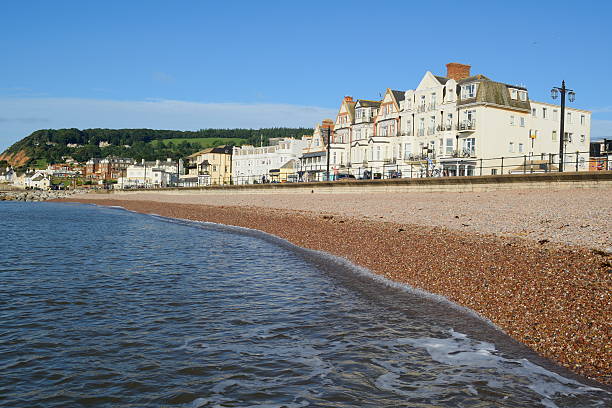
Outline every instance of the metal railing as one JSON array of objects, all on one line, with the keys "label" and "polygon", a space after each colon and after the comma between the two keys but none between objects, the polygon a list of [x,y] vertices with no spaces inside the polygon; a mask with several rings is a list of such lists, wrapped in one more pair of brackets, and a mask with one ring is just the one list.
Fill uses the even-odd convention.
[{"label": "metal railing", "polygon": [[464,120],[459,123],[459,131],[474,130],[476,129],[476,122],[473,118],[472,120]]},{"label": "metal railing", "polygon": [[[433,151],[421,154],[412,154],[380,160],[367,160],[347,163],[343,165],[333,164],[330,169],[329,180],[372,179],[471,176],[513,174],[551,173],[558,172],[558,153],[528,154],[487,158],[477,158],[475,149],[461,149],[450,154],[437,154]],[[179,187],[230,185],[314,182],[327,180],[326,164],[304,166],[298,170],[282,174],[230,175],[206,178],[205,184],[179,181]],[[581,151],[564,154],[564,171],[612,170],[612,158],[604,157],[588,157],[589,152]],[[147,185],[147,188],[177,187],[175,182],[168,185]]]}]

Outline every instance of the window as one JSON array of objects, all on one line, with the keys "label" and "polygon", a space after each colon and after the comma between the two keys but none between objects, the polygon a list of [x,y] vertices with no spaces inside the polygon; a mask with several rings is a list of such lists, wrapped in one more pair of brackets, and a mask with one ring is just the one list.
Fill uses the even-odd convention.
[{"label": "window", "polygon": [[521,127],[525,127],[525,119],[524,117],[520,117],[520,125]]},{"label": "window", "polygon": [[583,143],[585,142],[585,135],[581,135],[580,138],[580,142]]},{"label": "window", "polygon": [[556,121],[557,119],[558,121],[558,110],[554,109],[553,110],[553,114],[552,119]]},{"label": "window", "polygon": [[515,125],[515,118],[512,114],[510,117],[510,125],[513,126]]},{"label": "window", "polygon": [[515,99],[514,100],[518,99],[518,91],[515,89],[511,89],[510,91],[511,99]]},{"label": "window", "polygon": [[453,119],[453,115],[452,113],[448,113],[447,115],[446,130],[452,130]]},{"label": "window", "polygon": [[468,154],[474,155],[475,153],[475,138],[466,138],[465,140],[464,138],[463,145],[464,151],[470,153]]},{"label": "window", "polygon": [[536,114],[536,108],[532,108],[532,116],[534,117],[538,116]]},{"label": "window", "polygon": [[522,101],[526,101],[527,99],[527,92],[525,91],[521,91],[519,92],[520,100]]},{"label": "window", "polygon": [[446,141],[446,154],[451,155],[453,151],[453,139],[451,138],[447,138]]},{"label": "window", "polygon": [[552,131],[552,141],[557,141],[557,131]]},{"label": "window", "polygon": [[584,125],[585,123],[585,115],[581,115],[580,118],[580,125]]},{"label": "window", "polygon": [[436,109],[436,93],[432,93],[430,99],[430,109]]},{"label": "window", "polygon": [[444,148],[444,139],[440,138],[439,141],[439,147],[438,152],[441,156],[443,154]]},{"label": "window", "polygon": [[513,153],[514,153],[514,144],[513,142],[509,142],[508,152]]},{"label": "window", "polygon": [[476,97],[477,84],[474,83],[462,86],[461,91],[461,96],[463,99],[472,98]]},{"label": "window", "polygon": [[519,153],[523,153],[524,151],[524,147],[523,143],[519,143],[518,146],[518,151]]},{"label": "window", "polygon": [[491,175],[497,175],[497,169],[491,169]]},{"label": "window", "polygon": [[567,143],[572,143],[572,138],[573,134],[568,132],[565,132],[564,142],[565,141]]},{"label": "window", "polygon": [[408,158],[411,155],[412,151],[411,143],[407,143],[405,144],[404,145],[404,158]]},{"label": "window", "polygon": [[570,124],[572,123],[572,116],[571,112],[567,112],[567,123]]},{"label": "window", "polygon": [[547,108],[542,108],[542,117],[543,119],[547,119]]}]

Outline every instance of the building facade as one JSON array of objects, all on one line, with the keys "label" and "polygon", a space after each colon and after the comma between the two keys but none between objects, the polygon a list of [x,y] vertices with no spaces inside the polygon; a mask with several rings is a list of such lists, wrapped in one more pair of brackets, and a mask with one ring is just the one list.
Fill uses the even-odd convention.
[{"label": "building facade", "polygon": [[[234,147],[232,157],[233,180],[235,184],[251,184],[271,182],[278,182],[297,181],[296,172],[296,167],[303,150],[308,145],[308,136],[301,139],[289,138],[284,138],[271,140],[271,146],[255,147],[251,145],[246,145],[239,147]],[[291,173],[288,169],[292,169]]]},{"label": "building facade", "polygon": [[191,162],[196,164],[196,168],[198,180],[198,185],[202,186],[217,185],[227,185],[232,184],[232,153],[233,151],[231,146],[220,146],[218,147],[208,148],[188,156]]},{"label": "building facade", "polygon": [[[351,106],[352,98],[345,98],[335,122],[334,131],[337,135],[331,147],[345,150],[346,162],[340,161],[340,167],[345,166],[348,172],[359,178],[369,178],[479,175],[553,171],[558,169],[560,106],[530,100],[527,88],[493,80],[483,75],[472,75],[470,65],[448,63],[445,77],[426,72],[416,88],[404,92],[388,89],[380,102],[358,100]],[[566,170],[587,171],[588,165],[591,115],[589,111],[566,107],[564,163]],[[348,134],[348,147],[343,143]]]}]

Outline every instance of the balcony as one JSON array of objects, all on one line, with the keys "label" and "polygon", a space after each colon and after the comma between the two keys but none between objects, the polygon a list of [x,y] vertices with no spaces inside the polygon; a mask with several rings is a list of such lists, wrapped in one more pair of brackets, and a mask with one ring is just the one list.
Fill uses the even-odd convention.
[{"label": "balcony", "polygon": [[425,129],[421,128],[422,129],[418,129],[418,136],[424,136],[425,134]]},{"label": "balcony", "polygon": [[417,108],[417,113],[422,113],[427,111],[427,106],[425,105],[419,105]]},{"label": "balcony", "polygon": [[476,122],[473,118],[472,120],[465,120],[460,122],[458,131],[462,132],[475,131],[476,129]]},{"label": "balcony", "polygon": [[447,131],[451,131],[452,129],[452,125],[450,124],[446,124],[448,125],[437,125],[436,130],[439,132]]},{"label": "balcony", "polygon": [[436,128],[434,127],[428,127],[427,131],[427,135],[432,135],[436,133]]},{"label": "balcony", "polygon": [[455,158],[465,158],[474,157],[476,156],[475,152],[475,148],[463,148],[465,149],[455,151],[452,153],[452,157]]},{"label": "balcony", "polygon": [[435,103],[431,103],[428,105],[428,109],[431,111],[432,110],[436,110],[437,106],[437,104]]}]

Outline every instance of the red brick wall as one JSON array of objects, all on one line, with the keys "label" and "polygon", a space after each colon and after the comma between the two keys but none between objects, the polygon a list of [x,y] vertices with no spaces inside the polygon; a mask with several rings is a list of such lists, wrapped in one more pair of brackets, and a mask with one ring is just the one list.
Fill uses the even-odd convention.
[{"label": "red brick wall", "polygon": [[446,63],[447,71],[447,77],[453,79],[457,81],[466,78],[470,76],[470,70],[471,66],[457,63]]}]

